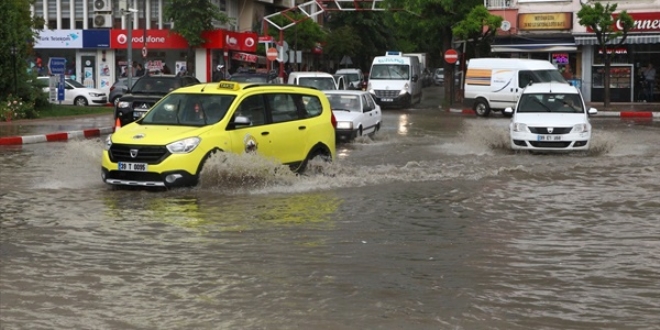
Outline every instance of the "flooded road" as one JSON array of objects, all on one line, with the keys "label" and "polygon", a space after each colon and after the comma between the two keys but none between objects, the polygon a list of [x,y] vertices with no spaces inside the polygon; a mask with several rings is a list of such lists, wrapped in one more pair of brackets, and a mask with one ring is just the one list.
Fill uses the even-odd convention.
[{"label": "flooded road", "polygon": [[571,155],[536,155],[510,152],[506,147],[506,119],[496,116],[487,119],[451,114],[431,108],[385,111],[383,128],[376,137],[338,146],[338,161],[300,178],[277,166],[251,156],[219,156],[203,175],[200,187],[162,192],[109,189],[100,179],[101,139],[0,148],[0,329],[501,329],[658,329],[660,316],[660,123],[656,122],[630,122],[607,118],[593,118],[595,134],[591,152]]}]

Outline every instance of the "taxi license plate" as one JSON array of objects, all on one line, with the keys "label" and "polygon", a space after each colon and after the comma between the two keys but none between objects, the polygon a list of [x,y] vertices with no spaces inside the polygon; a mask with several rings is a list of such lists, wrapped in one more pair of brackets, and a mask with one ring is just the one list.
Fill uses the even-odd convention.
[{"label": "taxi license plate", "polygon": [[383,102],[393,102],[393,99],[389,98],[385,98],[381,99]]},{"label": "taxi license plate", "polygon": [[561,136],[559,135],[538,135],[537,137],[537,141],[561,141]]},{"label": "taxi license plate", "polygon": [[121,171],[129,171],[142,172],[146,172],[148,169],[148,165],[145,163],[137,163],[119,162],[118,165],[118,170]]}]

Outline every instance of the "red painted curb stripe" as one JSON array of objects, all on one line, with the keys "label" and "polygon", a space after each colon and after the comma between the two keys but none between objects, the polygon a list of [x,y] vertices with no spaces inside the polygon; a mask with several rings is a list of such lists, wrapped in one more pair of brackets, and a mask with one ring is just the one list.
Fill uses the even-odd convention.
[{"label": "red painted curb stripe", "polygon": [[101,134],[100,129],[87,129],[89,130],[84,130],[83,133],[85,138],[94,137],[100,136]]},{"label": "red painted curb stripe", "polygon": [[22,138],[22,137],[18,136],[20,137],[1,137],[0,140],[0,145],[19,145],[23,143]]},{"label": "red painted curb stripe", "polygon": [[462,109],[462,112],[460,113],[465,114],[476,114],[474,110],[472,109]]},{"label": "red painted curb stripe", "polygon": [[68,138],[68,134],[64,132],[60,132],[62,133],[55,133],[47,134],[45,135],[46,139],[47,142],[62,141],[66,141]]},{"label": "red painted curb stripe", "polygon": [[652,118],[654,113],[650,112],[632,111],[622,111],[624,112],[620,112],[620,117],[623,118]]}]

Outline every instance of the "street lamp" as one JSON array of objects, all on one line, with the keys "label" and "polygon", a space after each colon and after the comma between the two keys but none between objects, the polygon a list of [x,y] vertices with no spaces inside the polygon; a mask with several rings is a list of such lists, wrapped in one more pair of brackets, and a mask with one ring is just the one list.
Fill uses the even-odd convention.
[{"label": "street lamp", "polygon": [[132,78],[133,74],[132,67],[132,53],[133,49],[132,44],[133,18],[132,14],[138,13],[138,9],[131,8],[134,1],[130,0],[128,2],[127,10],[122,9],[122,14],[128,17],[128,26],[127,37],[128,41],[127,50],[127,86],[132,86]]},{"label": "street lamp", "polygon": [[17,51],[18,51],[16,46],[12,46],[11,48],[12,60],[13,71],[14,79],[14,93],[16,97],[17,91],[17,74],[16,61]]}]

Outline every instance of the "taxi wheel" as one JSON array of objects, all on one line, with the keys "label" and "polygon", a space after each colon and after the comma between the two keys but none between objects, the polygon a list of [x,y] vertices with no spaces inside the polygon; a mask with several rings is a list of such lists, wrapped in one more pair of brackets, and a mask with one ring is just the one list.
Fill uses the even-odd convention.
[{"label": "taxi wheel", "polygon": [[194,185],[197,185],[201,176],[204,166],[208,159],[218,152],[222,152],[222,150],[218,149],[214,149],[206,154],[206,155],[202,160],[199,165],[197,171],[195,175],[195,181]]},{"label": "taxi wheel", "polygon": [[331,162],[331,157],[328,151],[326,150],[320,149],[316,149],[311,151],[303,162],[298,169],[297,173],[301,174],[305,174],[304,173],[309,171],[310,170],[309,166],[309,162],[318,159],[328,163]]},{"label": "taxi wheel", "polygon": [[475,112],[477,116],[484,117],[488,117],[490,113],[491,110],[486,100],[480,98],[475,101],[473,109]]}]

